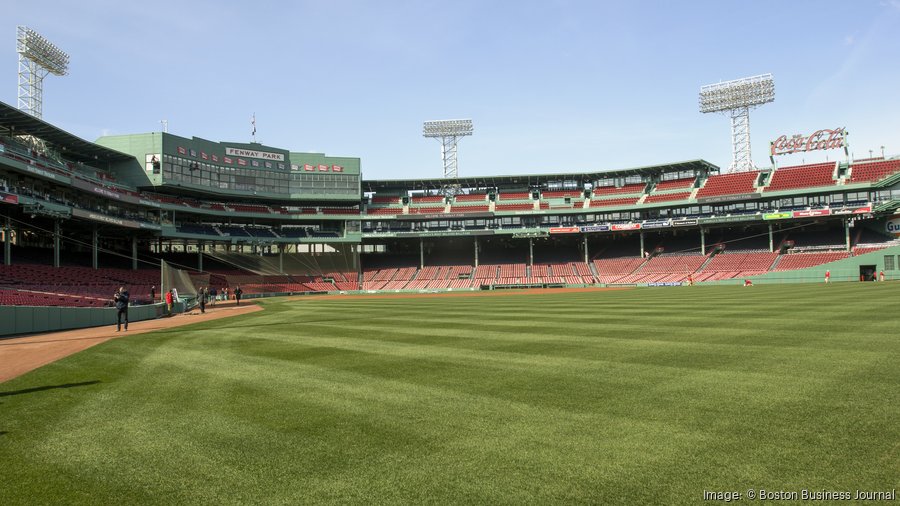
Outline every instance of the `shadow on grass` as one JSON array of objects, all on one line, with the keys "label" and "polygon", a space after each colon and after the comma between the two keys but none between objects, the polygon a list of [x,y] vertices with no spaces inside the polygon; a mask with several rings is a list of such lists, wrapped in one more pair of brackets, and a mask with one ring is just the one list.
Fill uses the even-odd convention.
[{"label": "shadow on grass", "polygon": [[62,389],[75,387],[92,385],[100,383],[102,382],[98,380],[89,381],[76,383],[71,383],[56,385],[51,385],[31,388],[13,391],[0,392],[0,397],[12,396],[17,395],[31,393],[48,390],[57,389]]}]

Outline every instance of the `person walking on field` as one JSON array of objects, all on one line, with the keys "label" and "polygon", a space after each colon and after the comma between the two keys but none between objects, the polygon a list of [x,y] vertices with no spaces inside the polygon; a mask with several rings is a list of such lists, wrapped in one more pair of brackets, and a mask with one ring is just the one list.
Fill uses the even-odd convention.
[{"label": "person walking on field", "polygon": [[128,329],[128,313],[129,293],[123,289],[125,288],[121,286],[114,296],[115,306],[117,310],[117,332],[121,331],[123,314],[124,316],[124,328],[126,332]]},{"label": "person walking on field", "polygon": [[239,285],[238,285],[234,291],[234,293],[237,307],[238,305],[239,307],[241,298],[243,292]]},{"label": "person walking on field", "polygon": [[206,293],[205,288],[201,287],[199,291],[199,305],[201,314],[205,313],[206,301],[207,296]]}]

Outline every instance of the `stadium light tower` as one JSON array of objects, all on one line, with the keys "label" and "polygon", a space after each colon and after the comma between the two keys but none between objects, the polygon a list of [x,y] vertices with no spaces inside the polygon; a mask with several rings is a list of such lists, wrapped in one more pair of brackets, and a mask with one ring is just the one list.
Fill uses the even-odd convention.
[{"label": "stadium light tower", "polygon": [[766,103],[773,102],[775,97],[774,82],[772,74],[766,74],[714,84],[702,86],[700,90],[699,101],[701,113],[717,112],[729,115],[731,119],[732,143],[732,153],[733,157],[729,172],[741,172],[754,170],[754,165],[751,158],[749,115],[750,109]]},{"label": "stadium light tower", "polygon": [[61,50],[42,36],[28,27],[20,25],[17,28],[18,76],[18,108],[23,111],[37,118],[42,118],[42,97],[43,79],[50,73],[61,77],[68,73],[69,55]]},{"label": "stadium light tower", "polygon": [[423,136],[427,138],[436,138],[440,140],[441,144],[441,152],[443,164],[444,178],[458,178],[457,153],[457,145],[460,138],[466,136],[471,136],[473,133],[473,124],[471,119],[463,119],[461,120],[448,120],[426,121],[423,126]]}]

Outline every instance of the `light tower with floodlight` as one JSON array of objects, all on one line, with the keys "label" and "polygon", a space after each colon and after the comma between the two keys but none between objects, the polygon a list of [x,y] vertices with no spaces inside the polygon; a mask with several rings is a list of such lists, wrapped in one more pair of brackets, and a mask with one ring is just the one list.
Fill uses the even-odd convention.
[{"label": "light tower with floodlight", "polygon": [[750,171],[755,168],[751,158],[750,130],[749,121],[749,110],[765,103],[773,102],[775,97],[774,88],[774,81],[771,73],[714,84],[702,86],[700,92],[699,101],[701,113],[717,112],[729,115],[731,119],[732,145],[732,153],[733,157],[729,172],[739,172]]},{"label": "light tower with floodlight", "polygon": [[68,73],[69,55],[61,50],[35,31],[25,26],[19,25],[17,29],[18,77],[18,108],[23,111],[39,119],[42,118],[42,97],[43,79],[50,73],[62,77]]},{"label": "light tower with floodlight", "polygon": [[437,138],[441,143],[441,152],[443,164],[443,178],[458,178],[457,151],[457,145],[461,137],[473,135],[473,124],[471,119],[463,119],[461,120],[448,120],[426,121],[423,126],[423,136],[427,138]]}]

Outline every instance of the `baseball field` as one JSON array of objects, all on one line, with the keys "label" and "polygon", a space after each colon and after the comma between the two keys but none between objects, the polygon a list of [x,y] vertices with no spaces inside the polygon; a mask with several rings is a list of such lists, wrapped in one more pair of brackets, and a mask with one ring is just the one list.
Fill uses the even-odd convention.
[{"label": "baseball field", "polygon": [[535,503],[674,504],[703,502],[705,493],[768,491],[879,491],[900,488],[900,286],[896,283],[845,283],[809,285],[655,288],[565,293],[503,293],[492,296],[318,297],[264,301],[264,311],[188,326],[117,338],[0,384],[0,504],[477,503]]}]

